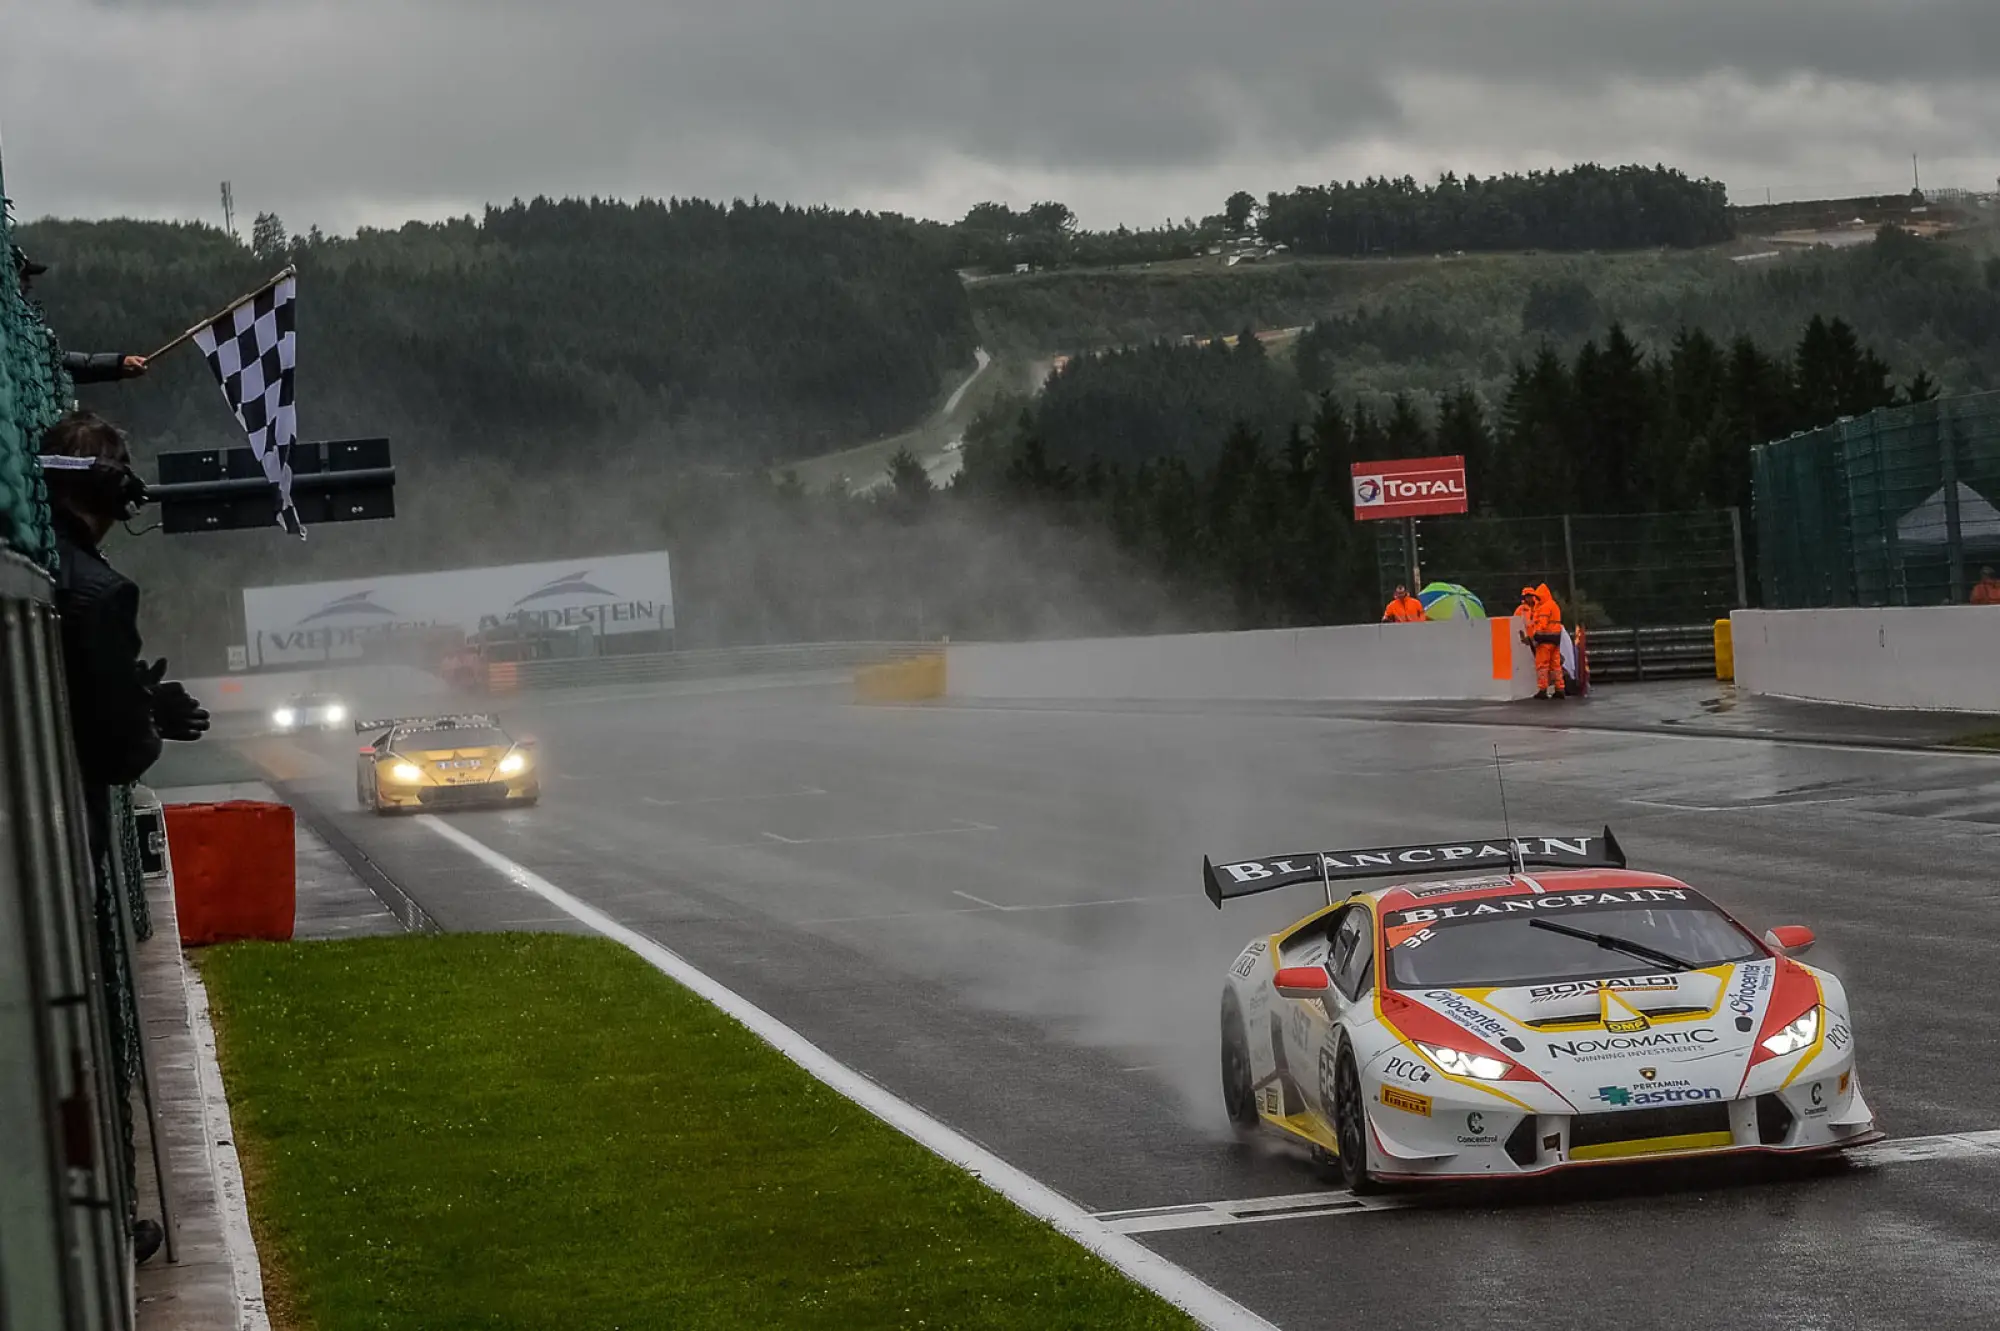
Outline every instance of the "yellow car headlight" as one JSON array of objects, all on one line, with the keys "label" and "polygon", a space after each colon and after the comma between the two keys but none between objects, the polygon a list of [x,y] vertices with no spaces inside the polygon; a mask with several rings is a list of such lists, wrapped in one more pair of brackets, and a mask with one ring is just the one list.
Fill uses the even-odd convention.
[{"label": "yellow car headlight", "polygon": [[508,753],[500,762],[497,767],[498,773],[503,776],[511,776],[519,773],[527,767],[527,760],[525,755],[517,751]]},{"label": "yellow car headlight", "polygon": [[390,775],[394,780],[406,783],[414,783],[422,780],[423,774],[420,768],[408,762],[397,762],[390,769]]}]

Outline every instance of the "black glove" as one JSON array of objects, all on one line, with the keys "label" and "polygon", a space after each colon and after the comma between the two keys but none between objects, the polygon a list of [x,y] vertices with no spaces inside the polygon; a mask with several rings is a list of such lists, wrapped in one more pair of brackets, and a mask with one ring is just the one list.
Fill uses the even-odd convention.
[{"label": "black glove", "polygon": [[152,697],[155,723],[162,737],[169,740],[196,741],[210,729],[210,714],[188,692],[180,681],[160,682],[166,663],[163,657],[151,670],[142,668],[142,677],[149,677],[153,684]]}]

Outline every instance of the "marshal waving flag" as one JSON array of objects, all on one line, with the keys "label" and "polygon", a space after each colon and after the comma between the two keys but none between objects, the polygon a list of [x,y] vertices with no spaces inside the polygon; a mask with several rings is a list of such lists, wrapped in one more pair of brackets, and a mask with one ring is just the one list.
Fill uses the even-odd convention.
[{"label": "marshal waving flag", "polygon": [[264,286],[183,335],[201,349],[265,474],[278,491],[276,524],[302,537],[305,533],[293,503],[290,454],[297,437],[294,379],[296,360],[295,313],[297,290],[296,270],[289,267]]}]

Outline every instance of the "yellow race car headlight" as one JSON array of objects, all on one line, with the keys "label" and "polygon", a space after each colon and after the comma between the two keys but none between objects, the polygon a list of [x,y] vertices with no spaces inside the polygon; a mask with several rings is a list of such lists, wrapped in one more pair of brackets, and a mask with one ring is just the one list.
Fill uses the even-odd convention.
[{"label": "yellow race car headlight", "polygon": [[503,776],[510,776],[518,774],[528,766],[526,755],[516,751],[508,754],[497,764],[497,772]]},{"label": "yellow race car headlight", "polygon": [[420,768],[406,761],[398,761],[389,768],[389,774],[393,780],[405,783],[415,783],[423,780],[423,774]]}]

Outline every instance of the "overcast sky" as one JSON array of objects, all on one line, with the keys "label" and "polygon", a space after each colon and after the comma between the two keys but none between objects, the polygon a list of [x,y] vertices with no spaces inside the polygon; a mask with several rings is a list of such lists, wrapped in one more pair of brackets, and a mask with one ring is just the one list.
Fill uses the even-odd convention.
[{"label": "overcast sky", "polygon": [[233,181],[240,216],[273,208],[293,227],[336,231],[446,216],[534,193],[779,198],[956,218],[974,201],[1064,199],[1094,228],[1217,212],[1224,195],[1377,173],[1502,172],[1594,161],[1662,161],[1726,181],[1739,202],[1906,187],[1914,151],[1930,184],[1993,189],[2000,154],[2000,0],[979,0],[0,0],[0,120],[7,188],[22,214],[220,219],[217,182]]}]

